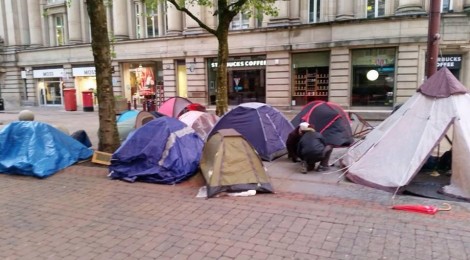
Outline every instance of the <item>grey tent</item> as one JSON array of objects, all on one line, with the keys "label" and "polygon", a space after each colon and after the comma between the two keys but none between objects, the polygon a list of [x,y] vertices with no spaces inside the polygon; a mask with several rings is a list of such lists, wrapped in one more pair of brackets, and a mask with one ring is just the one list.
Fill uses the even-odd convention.
[{"label": "grey tent", "polygon": [[416,93],[397,110],[368,134],[364,140],[349,148],[346,155],[342,161],[348,167],[347,178],[355,182],[389,191],[400,191],[402,187],[410,183],[412,179],[420,170],[433,150],[440,142],[451,128],[453,137],[452,152],[452,173],[450,185],[443,187],[442,191],[446,194],[461,198],[470,198],[470,144],[470,97],[465,86],[458,81],[447,68],[442,68],[422,84]]},{"label": "grey tent", "polygon": [[206,181],[207,189],[207,197],[212,197],[217,194],[223,192],[238,192],[250,190],[256,190],[259,192],[273,192],[273,189],[261,159],[254,148],[250,145],[240,133],[233,129],[221,129],[209,137],[204,146],[200,164],[201,171]]}]

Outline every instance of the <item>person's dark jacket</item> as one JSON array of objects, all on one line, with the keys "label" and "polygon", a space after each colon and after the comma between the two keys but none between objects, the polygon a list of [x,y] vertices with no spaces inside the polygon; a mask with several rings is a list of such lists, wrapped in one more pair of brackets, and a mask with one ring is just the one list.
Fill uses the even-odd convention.
[{"label": "person's dark jacket", "polygon": [[301,136],[299,132],[299,126],[298,126],[291,132],[290,132],[286,141],[286,146],[288,153],[288,157],[294,159],[298,158],[297,153],[298,142],[300,141]]},{"label": "person's dark jacket", "polygon": [[312,129],[308,131],[304,131],[302,135],[298,144],[297,151],[298,156],[303,159],[308,158],[317,157],[321,158],[323,156],[323,152],[325,148],[326,144],[324,137],[319,133]]}]

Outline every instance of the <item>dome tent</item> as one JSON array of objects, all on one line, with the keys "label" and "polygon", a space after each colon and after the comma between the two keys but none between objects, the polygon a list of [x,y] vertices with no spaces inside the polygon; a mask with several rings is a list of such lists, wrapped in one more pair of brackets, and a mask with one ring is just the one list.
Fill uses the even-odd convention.
[{"label": "dome tent", "polygon": [[325,139],[327,143],[336,147],[349,147],[354,141],[349,116],[340,106],[332,102],[318,101],[312,101],[303,107],[301,111],[292,119],[291,123],[296,127],[302,122],[307,122],[314,127],[315,131],[321,133]]},{"label": "dome tent", "polygon": [[256,150],[262,159],[267,161],[271,161],[284,155],[287,154],[286,141],[289,134],[294,128],[288,120],[280,111],[275,108],[263,103],[253,102],[241,104],[231,110],[220,118],[209,134],[209,137],[221,129],[226,129],[233,128],[243,136]]},{"label": "dome tent", "polygon": [[203,142],[192,128],[188,127],[178,119],[164,116],[150,121],[133,132],[112,156],[109,168],[110,173],[109,176],[114,179],[120,179],[131,182],[139,181],[163,184],[175,184],[183,181],[195,174],[198,168],[200,158],[203,146]]},{"label": "dome tent", "polygon": [[273,192],[273,189],[261,159],[254,149],[243,137],[240,133],[233,129],[222,129],[215,132],[206,142],[202,154],[200,165],[201,171],[206,181],[207,193],[207,197],[212,197],[221,192],[238,192],[250,190],[255,190],[259,192]]}]

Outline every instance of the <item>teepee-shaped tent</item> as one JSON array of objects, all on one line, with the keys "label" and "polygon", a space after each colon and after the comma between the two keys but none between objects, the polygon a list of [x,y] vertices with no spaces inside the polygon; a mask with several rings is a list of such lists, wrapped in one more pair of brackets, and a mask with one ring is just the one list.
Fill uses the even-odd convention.
[{"label": "teepee-shaped tent", "polygon": [[240,133],[233,129],[220,129],[214,134],[210,136],[204,146],[200,163],[201,171],[206,181],[207,189],[207,197],[211,197],[221,192],[237,192],[251,190],[256,190],[259,192],[273,192],[273,189],[260,157],[253,148]]},{"label": "teepee-shaped tent", "polygon": [[398,191],[404,186],[408,184],[421,168],[426,161],[433,149],[441,140],[452,126],[453,131],[452,164],[452,173],[450,185],[443,187],[443,192],[449,195],[464,198],[470,198],[470,159],[470,106],[470,96],[465,88],[452,74],[447,68],[442,68],[422,84],[416,93],[395,112],[369,133],[364,140],[351,147],[344,158],[343,163],[348,166],[347,178],[358,183],[390,191]]}]

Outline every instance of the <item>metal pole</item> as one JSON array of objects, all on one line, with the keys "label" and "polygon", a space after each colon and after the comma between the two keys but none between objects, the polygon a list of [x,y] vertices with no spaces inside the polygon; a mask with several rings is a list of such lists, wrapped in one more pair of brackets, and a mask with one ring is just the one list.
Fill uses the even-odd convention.
[{"label": "metal pole", "polygon": [[439,50],[439,44],[440,36],[439,32],[440,26],[440,18],[441,0],[430,0],[431,2],[429,15],[428,36],[427,48],[426,61],[425,73],[427,78],[431,77],[437,70],[437,62]]}]

